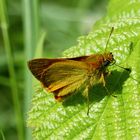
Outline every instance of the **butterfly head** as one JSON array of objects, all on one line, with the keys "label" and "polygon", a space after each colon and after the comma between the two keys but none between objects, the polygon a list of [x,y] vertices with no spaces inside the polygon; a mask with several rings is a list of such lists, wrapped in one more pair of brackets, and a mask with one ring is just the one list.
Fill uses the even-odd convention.
[{"label": "butterfly head", "polygon": [[106,66],[113,65],[115,62],[115,60],[113,56],[112,52],[108,52],[110,53],[105,53],[104,56],[104,60],[102,64],[103,67],[108,67]]}]

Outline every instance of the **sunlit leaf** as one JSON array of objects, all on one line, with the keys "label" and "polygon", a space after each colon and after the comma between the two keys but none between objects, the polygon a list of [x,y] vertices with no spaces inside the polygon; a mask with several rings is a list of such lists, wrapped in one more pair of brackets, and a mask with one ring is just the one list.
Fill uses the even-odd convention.
[{"label": "sunlit leaf", "polygon": [[69,57],[85,55],[104,52],[107,39],[112,27],[116,28],[115,29],[110,40],[108,45],[107,50],[113,53],[116,63],[122,66],[126,67],[130,67],[132,71],[129,73],[121,69],[114,65],[109,68],[112,73],[107,79],[106,78],[108,91],[117,97],[109,96],[107,95],[105,90],[102,85],[96,86],[90,91],[90,98],[91,106],[89,116],[86,115],[87,109],[87,103],[86,101],[80,92],[77,94],[72,96],[64,103],[57,103],[53,97],[53,95],[42,90],[38,90],[34,95],[32,102],[32,106],[29,112],[28,126],[33,128],[32,134],[35,139],[40,140],[48,139],[57,140],[61,139],[68,140],[90,140],[111,139],[115,140],[140,139],[140,84],[138,80],[140,79],[140,34],[140,14],[139,9],[140,5],[140,1],[124,0],[111,0],[108,9],[107,15],[102,19],[95,24],[92,31],[86,36],[79,37],[77,45],[65,51],[64,54],[65,57]]}]

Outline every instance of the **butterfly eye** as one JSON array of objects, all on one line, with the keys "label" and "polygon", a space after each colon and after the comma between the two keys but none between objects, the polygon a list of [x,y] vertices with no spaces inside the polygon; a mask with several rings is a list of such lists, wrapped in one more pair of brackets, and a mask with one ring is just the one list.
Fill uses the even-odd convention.
[{"label": "butterfly eye", "polygon": [[110,63],[109,59],[108,61],[107,59],[105,62],[104,60],[103,66],[105,67],[109,65]]}]

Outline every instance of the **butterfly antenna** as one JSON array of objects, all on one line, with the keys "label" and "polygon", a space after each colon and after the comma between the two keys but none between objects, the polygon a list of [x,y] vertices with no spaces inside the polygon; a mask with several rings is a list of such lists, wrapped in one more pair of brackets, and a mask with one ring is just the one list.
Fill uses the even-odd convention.
[{"label": "butterfly antenna", "polygon": [[108,38],[107,41],[105,49],[105,53],[106,52],[109,41],[112,34],[114,30],[114,27],[112,27]]},{"label": "butterfly antenna", "polygon": [[[117,64],[113,64],[115,65],[120,68],[121,68],[130,73],[131,71],[131,69],[130,68],[126,68],[118,65]],[[133,80],[139,83],[140,83],[140,81],[139,81],[131,76],[130,76]]]},{"label": "butterfly antenna", "polygon": [[117,64],[113,64],[116,66],[125,70],[129,72],[131,72],[131,69],[130,68],[126,68],[118,65]]}]

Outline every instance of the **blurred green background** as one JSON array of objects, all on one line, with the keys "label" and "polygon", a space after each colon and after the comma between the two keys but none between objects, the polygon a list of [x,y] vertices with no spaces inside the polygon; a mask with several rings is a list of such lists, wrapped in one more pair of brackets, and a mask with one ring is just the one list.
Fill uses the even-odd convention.
[{"label": "blurred green background", "polygon": [[27,67],[27,61],[33,58],[38,57],[47,57],[52,58],[57,57],[61,57],[62,52],[77,43],[76,41],[79,36],[88,34],[91,30],[94,23],[104,15],[105,15],[106,11],[107,0],[73,0],[69,1],[63,0],[44,0],[40,1],[34,0],[0,0],[0,139],[13,140],[27,140],[31,139],[31,135],[30,130],[26,125],[27,112],[30,106],[31,98],[33,91],[31,81],[32,76]]}]

